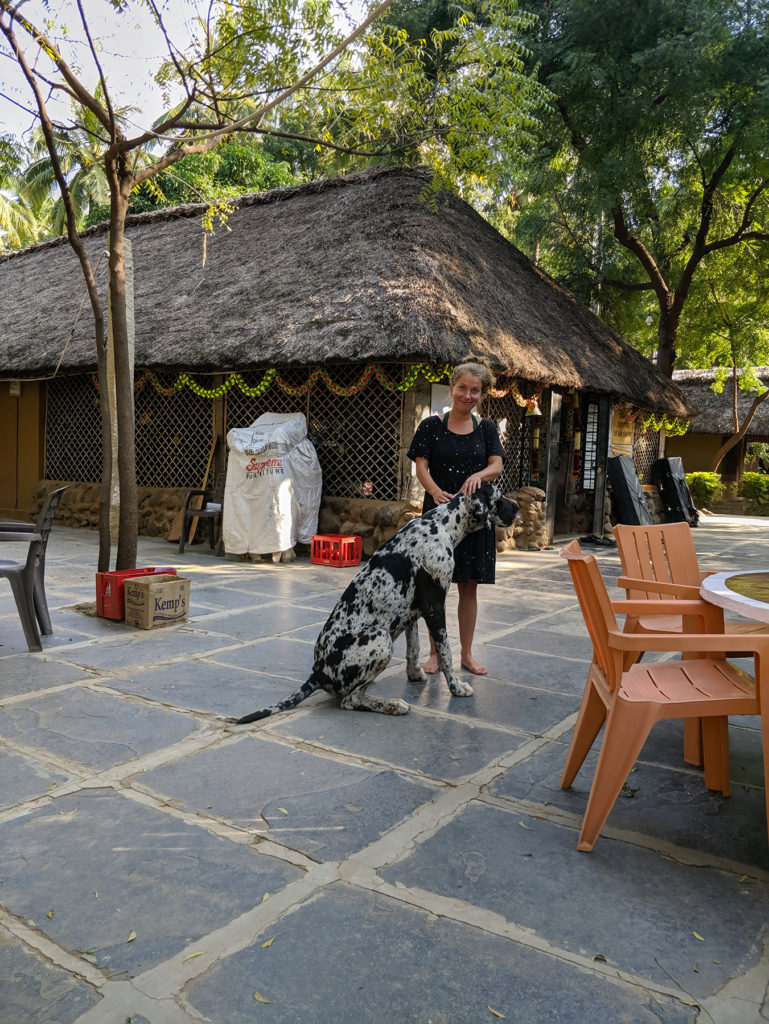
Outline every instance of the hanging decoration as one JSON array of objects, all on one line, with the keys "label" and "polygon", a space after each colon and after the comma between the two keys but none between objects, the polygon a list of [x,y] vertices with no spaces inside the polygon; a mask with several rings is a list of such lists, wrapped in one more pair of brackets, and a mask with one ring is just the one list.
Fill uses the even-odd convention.
[{"label": "hanging decoration", "polygon": [[532,478],[538,478],[539,474],[540,454],[540,418],[536,418],[533,422],[532,437],[532,445],[531,474]]},{"label": "hanging decoration", "polygon": [[541,415],[541,411],[539,411],[539,405],[542,395],[542,387],[528,398],[524,397],[520,391],[517,381],[513,380],[508,387],[503,389],[491,388],[489,392],[490,396],[497,399],[505,397],[508,394],[512,394],[517,406],[528,409],[526,415]]},{"label": "hanging decoration", "polygon": [[[206,388],[185,372],[181,373],[170,386],[163,385],[155,372],[147,369],[135,380],[133,393],[137,394],[149,383],[159,395],[170,397],[187,388],[200,397],[211,399],[220,399],[232,389],[236,388],[247,397],[256,398],[263,396],[274,383],[285,393],[293,397],[304,396],[321,380],[332,393],[339,397],[348,397],[360,393],[375,378],[383,388],[390,391],[404,392],[413,387],[421,373],[430,383],[438,383],[451,375],[453,368],[447,362],[434,368],[427,364],[417,363],[410,366],[401,381],[391,380],[379,363],[370,362],[366,364],[358,381],[350,385],[340,385],[334,382],[328,370],[322,367],[313,368],[305,382],[297,386],[291,385],[284,379],[276,368],[267,369],[258,383],[252,387],[248,385],[239,372],[233,372],[217,387]],[[489,394],[494,398],[501,398],[511,393],[517,405],[527,410],[526,416],[541,416],[542,387],[528,398],[520,392],[517,381],[513,380],[507,388],[501,389],[491,388]],[[98,381],[94,375],[94,385],[98,390]]]},{"label": "hanging decoration", "polygon": [[677,417],[672,417],[662,413],[656,413],[641,409],[632,405],[619,402],[614,407],[621,412],[627,420],[634,421],[640,417],[641,426],[644,431],[651,429],[658,431],[664,428],[668,436],[677,436],[685,434],[688,429],[690,421]]},{"label": "hanging decoration", "polygon": [[582,439],[581,434],[582,427],[581,418],[580,399],[579,394],[575,391],[572,401],[572,413],[573,435],[572,449],[573,453],[572,476],[575,483],[579,480],[581,465],[581,443]]}]

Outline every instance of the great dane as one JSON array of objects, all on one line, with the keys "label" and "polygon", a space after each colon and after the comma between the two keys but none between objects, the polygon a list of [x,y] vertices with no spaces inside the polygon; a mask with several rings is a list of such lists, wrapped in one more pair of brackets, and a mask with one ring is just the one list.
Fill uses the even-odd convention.
[{"label": "great dane", "polygon": [[409,705],[401,699],[384,700],[365,692],[391,660],[393,642],[402,632],[406,633],[407,678],[414,683],[424,683],[427,678],[419,663],[418,618],[423,617],[436,647],[439,667],[453,696],[469,696],[474,692],[470,684],[455,677],[445,623],[445,603],[454,568],[454,548],[470,532],[513,524],[518,505],[486,482],[471,496],[460,494],[406,524],[393,538],[381,546],[347,587],[319,635],[315,645],[313,670],[304,685],[285,700],[236,720],[236,724],[246,724],[292,708],[320,689],[339,697],[341,708],[399,715],[409,712]]}]

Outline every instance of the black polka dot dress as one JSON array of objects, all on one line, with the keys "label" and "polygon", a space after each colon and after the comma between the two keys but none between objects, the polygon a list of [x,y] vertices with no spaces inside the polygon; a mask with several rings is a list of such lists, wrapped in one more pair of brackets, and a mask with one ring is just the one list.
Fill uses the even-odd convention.
[{"label": "black polka dot dress", "polygon": [[[422,421],[415,434],[407,454],[412,461],[419,457],[427,459],[430,474],[437,485],[445,491],[456,494],[469,476],[486,468],[491,455],[503,456],[503,451],[495,423],[483,418],[470,434],[456,434],[449,430],[445,417],[432,416]],[[455,549],[454,582],[495,583],[496,531],[484,529],[468,535]],[[424,494],[423,512],[435,507],[435,502],[430,494]]]}]

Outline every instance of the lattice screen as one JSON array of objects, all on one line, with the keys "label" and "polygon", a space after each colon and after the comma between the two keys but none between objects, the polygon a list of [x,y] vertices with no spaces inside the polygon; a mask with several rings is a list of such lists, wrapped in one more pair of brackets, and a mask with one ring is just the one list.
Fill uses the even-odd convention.
[{"label": "lattice screen", "polygon": [[47,383],[45,462],[45,477],[52,480],[69,480],[81,482],[98,482],[101,478],[101,424],[98,394],[90,375],[56,378]]},{"label": "lattice screen", "polygon": [[[504,492],[514,491],[530,484],[541,486],[542,480],[532,469],[534,428],[538,426],[540,431],[538,450],[538,472],[544,472],[546,446],[547,442],[548,404],[544,396],[540,404],[542,417],[527,417],[525,409],[517,404],[512,394],[508,394],[501,398],[486,397],[479,408],[481,415],[492,420],[497,424],[504,451],[504,470],[498,484]],[[534,384],[524,381],[519,383],[523,394],[527,396],[537,390]],[[496,385],[501,391],[511,383],[504,378],[498,378]]]},{"label": "lattice screen", "polygon": [[636,420],[633,445],[633,459],[641,484],[652,484],[652,466],[659,457],[659,433],[652,427],[646,430]]},{"label": "lattice screen", "polygon": [[[149,487],[200,487],[213,438],[212,402],[186,388],[169,396],[163,395],[147,382],[135,397],[137,485]],[[158,383],[164,387],[171,387],[177,375],[157,375]]]},{"label": "lattice screen", "polygon": [[[320,380],[307,395],[291,395],[274,383],[261,398],[249,398],[234,386],[224,398],[224,430],[248,425],[264,412],[303,412],[307,418],[309,435],[315,445],[323,473],[324,494],[350,497],[363,492],[388,501],[398,498],[400,490],[400,442],[403,407],[403,393],[383,388],[375,378],[357,395],[337,396]],[[214,403],[187,388],[165,396],[148,381],[136,395],[137,483],[144,487],[199,487],[214,435]],[[90,374],[53,380],[47,385],[45,473],[48,478],[97,483],[101,475],[101,449],[98,393]],[[539,465],[544,473],[546,442],[547,404],[543,401],[541,418],[528,417],[510,394],[501,399],[486,398],[480,411],[500,426],[506,458],[501,484],[507,492],[532,482],[532,443],[535,424],[540,428]],[[362,364],[329,366],[330,375],[336,385],[348,386],[359,381]],[[282,379],[291,387],[299,387],[307,380],[307,368],[281,372]],[[382,369],[390,380],[401,380],[404,368],[401,364],[385,364]],[[257,384],[263,377],[263,371],[242,375],[249,386]],[[177,375],[158,375],[159,386],[169,388]],[[520,382],[524,395],[536,390],[532,383]],[[507,386],[501,378],[499,388]]]},{"label": "lattice screen", "polygon": [[[374,498],[393,500],[399,498],[400,442],[403,398],[401,392],[385,390],[375,379],[359,393],[348,397],[336,397],[324,384],[318,383],[311,392],[308,431],[315,446],[322,469],[324,494],[340,496],[353,496],[363,493]],[[360,377],[361,366],[334,366],[330,371],[336,384],[343,385],[354,384]],[[392,380],[402,379],[401,365],[383,365],[384,372]]]}]

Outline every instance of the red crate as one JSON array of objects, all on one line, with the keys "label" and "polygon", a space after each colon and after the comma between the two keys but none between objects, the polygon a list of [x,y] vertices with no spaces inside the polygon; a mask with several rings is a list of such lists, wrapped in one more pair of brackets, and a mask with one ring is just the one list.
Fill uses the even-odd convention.
[{"label": "red crate", "polygon": [[96,599],[98,616],[123,621],[125,614],[124,579],[131,577],[162,573],[176,575],[177,569],[166,567],[149,567],[126,570],[101,572],[96,572]]},{"label": "red crate", "polygon": [[362,554],[362,541],[360,536],[353,536],[338,534],[313,535],[311,549],[311,561],[317,564],[339,566],[357,565],[361,562]]}]

